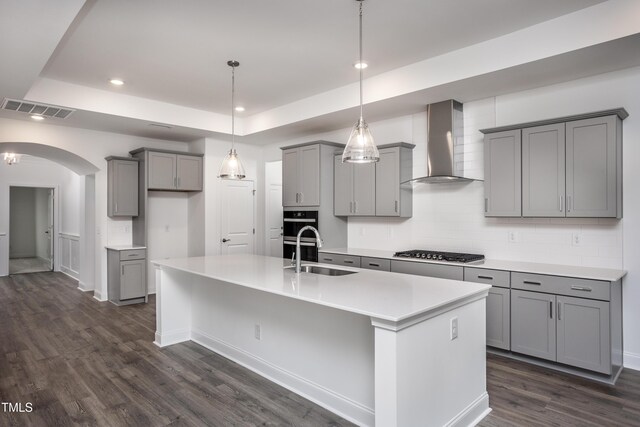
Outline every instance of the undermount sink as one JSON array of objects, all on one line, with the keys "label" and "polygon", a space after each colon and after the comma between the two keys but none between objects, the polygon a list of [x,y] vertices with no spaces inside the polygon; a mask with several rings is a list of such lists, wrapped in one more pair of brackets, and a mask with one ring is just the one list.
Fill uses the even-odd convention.
[{"label": "undermount sink", "polygon": [[[306,273],[318,274],[330,276],[341,276],[353,274],[357,273],[357,271],[344,270],[321,266],[315,265],[301,265],[301,272]],[[294,268],[292,267],[286,267],[289,268]]]}]

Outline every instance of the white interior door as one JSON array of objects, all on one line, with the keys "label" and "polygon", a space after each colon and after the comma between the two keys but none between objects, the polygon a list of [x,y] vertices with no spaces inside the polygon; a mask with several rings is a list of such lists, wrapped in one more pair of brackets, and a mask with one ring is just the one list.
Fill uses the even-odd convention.
[{"label": "white interior door", "polygon": [[48,189],[48,207],[47,217],[48,221],[47,226],[48,250],[48,256],[51,270],[54,271],[54,240],[53,236],[54,230],[54,189]]},{"label": "white interior door", "polygon": [[282,197],[282,184],[270,184],[267,196],[267,234],[268,244],[267,248],[269,256],[282,258],[283,254],[283,220]]},{"label": "white interior door", "polygon": [[236,181],[234,180],[223,180],[223,193],[221,211],[221,254],[254,254],[255,223],[254,212],[254,182],[247,180]]}]

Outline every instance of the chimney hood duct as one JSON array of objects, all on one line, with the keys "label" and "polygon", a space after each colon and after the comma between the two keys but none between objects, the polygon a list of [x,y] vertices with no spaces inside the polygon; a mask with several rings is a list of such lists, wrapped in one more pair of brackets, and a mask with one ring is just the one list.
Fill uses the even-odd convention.
[{"label": "chimney hood duct", "polygon": [[418,183],[434,183],[467,182],[475,180],[464,176],[464,133],[463,104],[453,99],[427,105],[428,127],[427,154],[427,175],[413,179],[407,182]]}]

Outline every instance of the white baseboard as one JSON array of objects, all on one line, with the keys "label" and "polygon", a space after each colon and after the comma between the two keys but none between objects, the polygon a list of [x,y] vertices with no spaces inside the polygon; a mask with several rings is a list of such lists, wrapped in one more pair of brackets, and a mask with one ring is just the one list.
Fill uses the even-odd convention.
[{"label": "white baseboard", "polygon": [[625,369],[629,369],[633,370],[640,371],[640,354],[632,353],[628,352],[624,352],[623,357],[623,364]]},{"label": "white baseboard", "polygon": [[76,280],[79,280],[79,273],[72,270],[64,266],[60,266],[60,267],[59,271]]},{"label": "white baseboard", "polygon": [[375,415],[373,409],[369,408],[319,385],[270,363],[241,349],[221,341],[201,331],[191,330],[191,340],[241,365],[311,401],[348,420],[360,426],[373,426],[375,422]]},{"label": "white baseboard", "polygon": [[77,289],[78,289],[83,292],[87,292],[94,291],[93,287],[88,287],[84,282],[80,281],[78,281],[78,285]]},{"label": "white baseboard", "polygon": [[448,427],[467,426],[475,426],[491,412],[491,408],[489,406],[489,397],[486,391],[481,395],[461,412],[444,425]]},{"label": "white baseboard", "polygon": [[161,334],[157,332],[155,334],[155,339],[154,344],[160,347],[164,347],[175,344],[191,340],[191,332],[188,330],[179,330]]},{"label": "white baseboard", "polygon": [[107,299],[102,297],[102,295],[100,291],[96,290],[94,290],[94,293],[93,298],[101,302],[103,302],[107,301]]}]

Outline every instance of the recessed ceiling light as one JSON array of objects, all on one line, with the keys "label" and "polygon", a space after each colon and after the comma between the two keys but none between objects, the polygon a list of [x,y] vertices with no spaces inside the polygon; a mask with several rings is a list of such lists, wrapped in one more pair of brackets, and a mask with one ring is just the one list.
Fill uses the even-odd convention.
[{"label": "recessed ceiling light", "polygon": [[124,85],[124,81],[119,79],[110,79],[110,83],[116,86],[119,86]]},{"label": "recessed ceiling light", "polygon": [[236,108],[235,106],[235,111],[240,112],[244,112],[245,110],[245,108],[241,106],[237,106]]},{"label": "recessed ceiling light", "polygon": [[365,62],[357,62],[353,64],[356,69],[364,69],[368,67],[368,64]]},{"label": "recessed ceiling light", "polygon": [[30,117],[34,120],[40,121],[45,119],[44,118],[44,117],[40,115],[33,115]]}]

